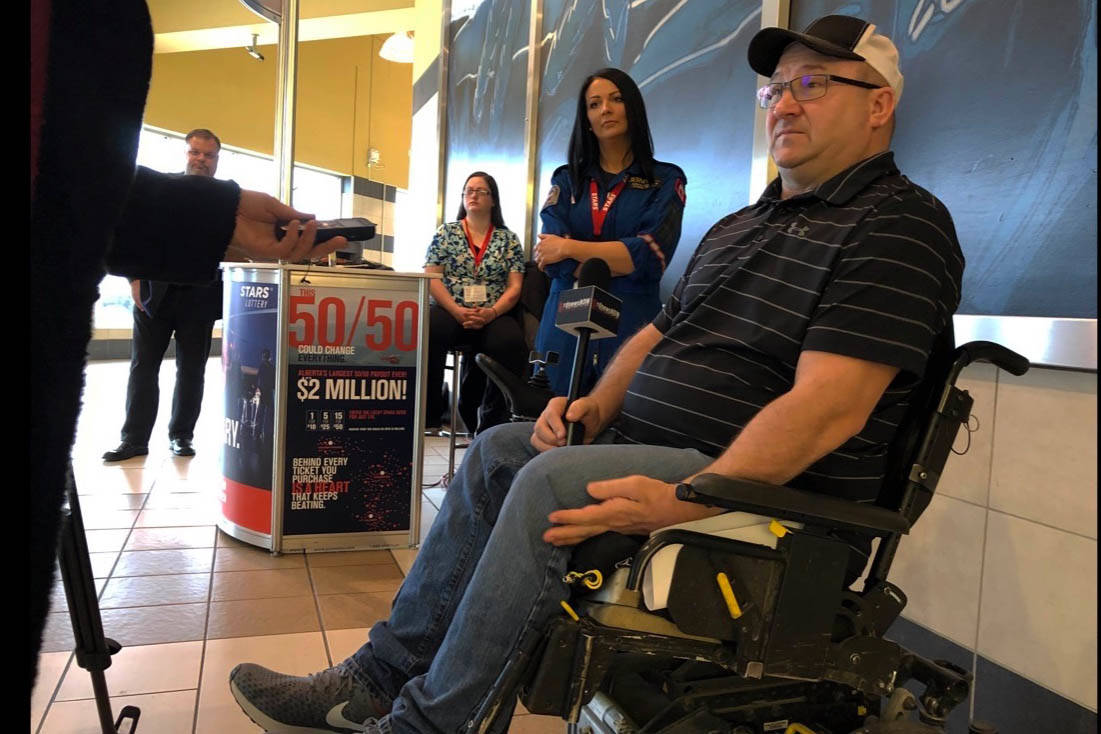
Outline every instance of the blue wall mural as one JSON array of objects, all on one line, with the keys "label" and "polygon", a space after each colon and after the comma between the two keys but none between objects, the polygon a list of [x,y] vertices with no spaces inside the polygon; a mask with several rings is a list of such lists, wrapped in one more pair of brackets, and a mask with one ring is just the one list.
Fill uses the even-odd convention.
[{"label": "blue wall mural", "polygon": [[943,200],[953,215],[967,264],[960,313],[978,314],[1097,318],[1097,6],[1093,0],[1061,0],[1057,2],[954,0],[792,0],[790,26],[800,30],[821,14],[840,13],[862,16],[875,24],[898,44],[905,83],[893,148],[902,172]]},{"label": "blue wall mural", "polygon": [[[1097,62],[1096,5],[1092,0],[982,2],[978,0],[791,0],[791,27],[801,29],[819,15],[836,12],[865,16],[898,43],[906,84],[893,148],[903,172],[943,200],[952,212],[967,262],[960,313],[1096,318]],[[548,194],[551,172],[564,161],[579,83],[592,71],[603,66],[621,67],[639,83],[646,100],[658,159],[677,163],[686,171],[688,203],[680,245],[662,283],[666,296],[707,228],[717,219],[748,204],[756,78],[744,59],[749,40],[761,25],[759,1],[689,2],[682,0],[543,0],[535,210]],[[498,178],[506,222],[522,236],[526,174],[523,146],[529,16],[529,0],[457,0],[451,31],[446,217],[454,217],[463,177],[480,167]]]},{"label": "blue wall mural", "polygon": [[527,87],[527,48],[530,20],[530,3],[525,0],[484,0],[480,2],[456,2],[453,6],[447,114],[448,155],[446,176],[445,219],[452,222],[461,203],[461,189],[466,176],[476,170],[484,170],[496,179],[501,195],[502,212],[506,225],[523,238],[526,209],[525,194],[527,180],[524,153],[524,118]]}]

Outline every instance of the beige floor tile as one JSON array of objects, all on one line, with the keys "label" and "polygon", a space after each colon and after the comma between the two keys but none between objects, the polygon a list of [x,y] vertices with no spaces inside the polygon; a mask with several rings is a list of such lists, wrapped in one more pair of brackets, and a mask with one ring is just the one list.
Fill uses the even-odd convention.
[{"label": "beige floor tile", "polygon": [[403,579],[403,574],[395,563],[386,564],[339,566],[316,568],[310,570],[317,594],[348,594],[397,590]]},{"label": "beige floor tile", "polygon": [[255,599],[212,602],[210,606],[210,619],[206,634],[208,639],[268,635],[280,635],[293,633],[319,631],[320,627],[314,596],[300,596],[271,599]]},{"label": "beige floor tile", "polygon": [[93,578],[105,578],[112,574],[112,570],[115,566],[120,553],[115,551],[109,552],[89,552],[88,556],[90,560]]},{"label": "beige floor tile", "polygon": [[408,574],[416,558],[418,552],[418,548],[398,548],[389,550],[404,576]]},{"label": "beige floor tile", "polygon": [[378,550],[376,551],[354,551],[320,552],[308,554],[308,563],[311,568],[318,568],[343,565],[369,565],[388,564],[392,562],[392,557],[388,550]]},{"label": "beige floor tile", "polygon": [[509,734],[564,734],[567,727],[566,722],[560,718],[527,714],[514,716],[509,728]]},{"label": "beige floor tile", "polygon": [[213,573],[212,601],[224,601],[250,599],[272,599],[282,597],[307,596],[312,593],[306,568],[288,568],[267,570],[219,572]]},{"label": "beige floor tile", "polygon": [[220,547],[216,549],[214,568],[216,572],[256,570],[268,570],[294,568],[305,568],[306,564],[304,555],[302,551],[287,552],[276,556],[266,549],[257,548],[220,534],[220,535],[240,545],[233,547]]},{"label": "beige floor tile", "polygon": [[[141,709],[138,731],[161,734],[191,734],[194,718],[196,695],[195,690],[173,692],[111,698],[112,710],[116,717],[123,706],[134,705]],[[49,708],[40,734],[101,734],[94,698],[56,703]]]},{"label": "beige floor tile", "polygon": [[142,510],[134,526],[139,527],[199,526],[204,526],[216,524],[219,518],[216,506],[207,508],[153,509]]},{"label": "beige floor tile", "polygon": [[41,653],[72,651],[75,645],[72,630],[71,619],[65,607],[52,607],[59,611],[48,614],[44,628],[43,639]]},{"label": "beige floor tile", "polygon": [[[116,552],[96,553],[89,552],[88,557],[90,562],[93,579],[106,578],[111,575],[113,569],[121,553]],[[62,583],[60,569],[55,560],[54,570],[55,582],[59,585]]]},{"label": "beige floor tile", "polygon": [[[68,608],[63,584],[59,575],[55,575],[55,583],[51,591],[50,604],[50,611],[56,613],[66,612]],[[107,582],[107,578],[96,578],[94,582],[98,599]]]},{"label": "beige floor tile", "polygon": [[99,605],[101,609],[195,603],[205,602],[208,598],[211,578],[209,573],[146,576],[115,577],[106,582],[106,587],[100,596]]},{"label": "beige floor tile", "polygon": [[207,610],[207,603],[191,603],[101,610],[101,614],[105,635],[125,646],[134,645],[146,645],[187,641],[203,639]]},{"label": "beige floor tile", "polygon": [[[112,665],[104,672],[109,694],[113,697],[194,689],[198,687],[203,641],[190,641],[179,643],[133,646],[125,647],[112,657]],[[55,700],[75,700],[95,697],[88,672],[74,665],[69,667]],[[144,728],[139,720],[139,733]]]},{"label": "beige floor tile", "polygon": [[123,551],[114,572],[113,576],[161,575],[187,573],[204,573],[212,571],[213,559],[213,551],[210,548],[151,550],[147,551]]},{"label": "beige floor tile", "polygon": [[[193,603],[156,606],[101,609],[101,619],[105,636],[119,642],[122,646],[156,644],[203,639],[207,607],[206,603]],[[66,608],[60,608],[57,612],[48,614],[44,634],[42,652],[71,651],[75,646],[70,617]]]},{"label": "beige floor tile", "polygon": [[447,490],[441,487],[436,487],[423,490],[424,497],[433,504],[437,510],[440,508]]},{"label": "beige floor tile", "polygon": [[318,600],[321,609],[322,625],[325,630],[348,628],[370,627],[376,622],[388,618],[393,598],[395,592],[373,592],[375,593],[352,594],[319,595]]},{"label": "beige floor tile", "polygon": [[419,541],[423,543],[438,513],[438,508],[434,506],[431,502],[424,502],[421,507],[420,530]]},{"label": "beige floor tile", "polygon": [[83,513],[95,511],[124,510],[141,510],[149,495],[145,493],[127,493],[102,493],[81,495],[79,501]]},{"label": "beige floor tile", "polygon": [[368,627],[334,630],[326,630],[325,635],[328,645],[331,658],[331,664],[339,663],[350,656],[362,646],[368,639],[369,631]]},{"label": "beige floor tile", "polygon": [[131,531],[125,547],[126,551],[180,549],[185,548],[210,548],[214,546],[215,526],[196,526],[190,527],[136,528]]},{"label": "beige floor tile", "polygon": [[137,510],[94,510],[86,513],[82,508],[81,514],[85,530],[94,529],[130,529],[141,512]]},{"label": "beige floor tile", "polygon": [[216,433],[211,436],[203,435],[203,444],[195,443],[197,454],[193,458],[169,456],[164,464],[162,477],[176,480],[189,481],[215,479],[222,479],[219,455],[219,445],[208,439],[224,438],[221,433]]},{"label": "beige floor tile", "polygon": [[91,530],[86,528],[85,533],[86,542],[90,553],[105,552],[117,552],[122,550],[132,531],[128,529],[113,529]]},{"label": "beige floor tile", "polygon": [[228,686],[228,674],[238,663],[253,662],[278,671],[295,675],[305,675],[329,667],[320,631],[302,634],[293,634],[208,640],[204,657],[195,734],[250,734],[262,731],[250,721],[233,699]]},{"label": "beige floor tile", "polygon": [[31,696],[31,712],[30,723],[32,731],[38,726],[69,662],[72,653],[66,652],[41,653],[38,660],[38,673]]},{"label": "beige floor tile", "polygon": [[156,466],[147,469],[142,466],[131,466],[127,468],[111,465],[106,465],[97,459],[95,465],[82,464],[74,457],[74,472],[78,494],[143,493],[149,492],[156,478]]},{"label": "beige floor tile", "polygon": [[[145,510],[181,510],[198,511],[217,514],[221,509],[216,495],[207,492],[193,491],[163,491],[158,488],[151,493],[144,506]],[[213,521],[209,524],[214,525]]]}]

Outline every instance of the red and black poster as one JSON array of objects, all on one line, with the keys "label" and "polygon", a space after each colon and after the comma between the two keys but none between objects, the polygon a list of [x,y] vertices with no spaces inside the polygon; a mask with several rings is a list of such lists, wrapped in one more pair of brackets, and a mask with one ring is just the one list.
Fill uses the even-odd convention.
[{"label": "red and black poster", "polygon": [[288,377],[286,398],[283,535],[300,535],[409,530],[410,524],[416,416],[415,412],[420,316],[415,292],[300,286],[290,288],[288,307]]}]

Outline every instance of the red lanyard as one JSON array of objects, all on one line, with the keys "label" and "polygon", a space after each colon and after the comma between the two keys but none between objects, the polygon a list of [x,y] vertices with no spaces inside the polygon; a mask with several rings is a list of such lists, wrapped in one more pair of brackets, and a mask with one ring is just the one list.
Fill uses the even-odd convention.
[{"label": "red lanyard", "polygon": [[476,247],[465,219],[462,222],[465,235],[471,252],[475,262],[475,272],[480,268],[480,264],[487,250],[490,239],[494,231],[494,228],[491,223],[480,248]]},{"label": "red lanyard", "polygon": [[602,208],[598,208],[598,188],[595,180],[590,180],[590,187],[591,207],[593,230],[593,236],[600,236],[606,216],[611,207],[626,184],[626,179],[625,179],[611,189],[606,199]]}]

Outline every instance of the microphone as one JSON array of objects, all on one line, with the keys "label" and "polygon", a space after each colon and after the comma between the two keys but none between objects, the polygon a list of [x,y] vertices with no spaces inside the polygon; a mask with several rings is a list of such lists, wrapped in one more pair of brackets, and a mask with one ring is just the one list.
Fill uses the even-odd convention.
[{"label": "microphone", "polygon": [[[555,323],[556,327],[577,336],[577,344],[574,357],[566,409],[579,397],[580,385],[585,367],[585,358],[590,340],[615,336],[618,329],[622,301],[607,291],[611,278],[610,268],[604,260],[595,258],[585,261],[581,268],[576,288],[562,292],[559,298]],[[580,445],[584,440],[584,426],[579,422],[570,422],[567,426],[566,445]]]}]

